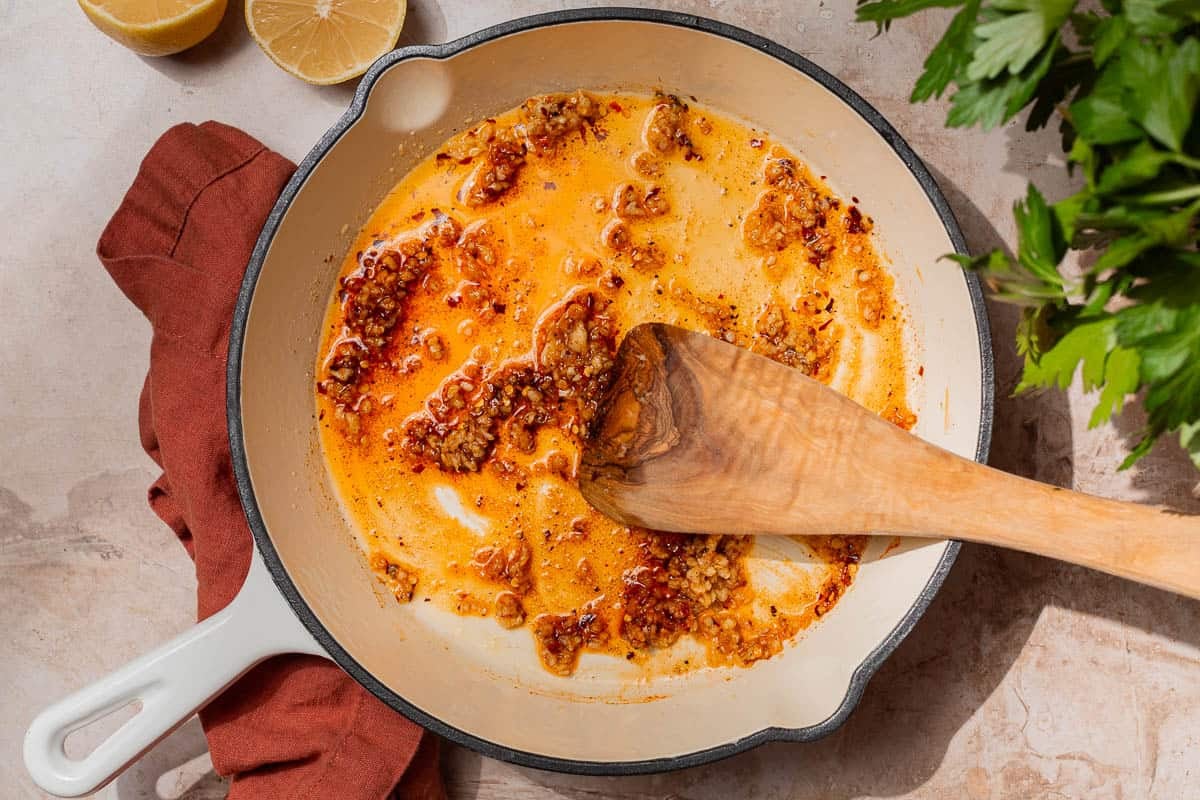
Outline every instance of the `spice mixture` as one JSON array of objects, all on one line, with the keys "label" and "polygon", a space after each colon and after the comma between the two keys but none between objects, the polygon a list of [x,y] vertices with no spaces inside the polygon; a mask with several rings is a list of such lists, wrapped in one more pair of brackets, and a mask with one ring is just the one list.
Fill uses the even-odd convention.
[{"label": "spice mixture", "polygon": [[531,640],[547,670],[569,676],[586,650],[644,663],[686,636],[704,646],[705,658],[681,660],[674,669],[750,664],[778,653],[789,639],[832,608],[853,580],[865,540],[842,537],[810,538],[811,563],[784,564],[783,588],[755,582],[752,538],[723,535],[689,536],[625,528],[591,510],[575,488],[579,441],[608,382],[621,333],[639,322],[662,321],[697,329],[765,355],[831,385],[904,428],[916,423],[906,404],[901,318],[889,277],[871,243],[871,219],[765,133],[676,96],[576,93],[536,97],[453,137],[404,177],[375,212],[347,255],[329,310],[315,384],[324,452],[342,499],[358,526],[371,570],[397,602],[433,602],[460,614],[487,616]]}]

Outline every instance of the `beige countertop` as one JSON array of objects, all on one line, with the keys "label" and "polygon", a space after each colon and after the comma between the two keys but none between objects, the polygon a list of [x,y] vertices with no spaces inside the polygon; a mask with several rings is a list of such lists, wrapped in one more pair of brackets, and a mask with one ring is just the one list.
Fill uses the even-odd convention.
[{"label": "beige countertop", "polygon": [[[348,105],[352,87],[310,88],[274,68],[246,36],[237,1],[216,36],[182,57],[144,61],[100,35],[70,3],[0,1],[0,469],[0,625],[11,633],[0,655],[5,700],[0,742],[0,796],[39,798],[18,757],[22,732],[36,710],[188,626],[194,615],[194,577],[185,552],[146,506],[145,491],[156,472],[137,441],[136,409],[148,352],[149,326],[109,280],[94,256],[95,241],[154,138],[173,122],[218,119],[241,127],[296,161]],[[717,764],[668,775],[619,779],[575,777],[518,768],[450,748],[445,772],[452,797],[485,798],[877,798],[1194,798],[1200,786],[1200,604],[1039,558],[967,546],[931,610],[872,681],[858,710],[839,732],[813,745],[772,744]],[[937,174],[975,250],[1014,239],[1008,208],[1032,177],[1055,199],[1065,191],[1055,133],[1027,134],[1018,124],[987,134],[944,131],[940,105],[910,106],[905,97],[940,29],[931,18],[899,23],[886,38],[851,22],[852,2],[697,0],[672,7],[739,24],[798,51],[845,80],[889,118]],[[1135,472],[1114,470],[1139,419],[1131,412],[1112,427],[1086,430],[1090,402],[1078,391],[1007,400],[1015,379],[1011,310],[992,308],[1000,387],[992,463],[1043,480],[1111,496],[1200,508],[1192,493],[1197,476],[1174,444],[1161,445]],[[444,41],[506,18],[558,8],[563,2],[411,0],[404,43]],[[220,783],[209,779],[183,796],[220,797]],[[995,511],[1020,524],[1021,512],[997,497]]]}]

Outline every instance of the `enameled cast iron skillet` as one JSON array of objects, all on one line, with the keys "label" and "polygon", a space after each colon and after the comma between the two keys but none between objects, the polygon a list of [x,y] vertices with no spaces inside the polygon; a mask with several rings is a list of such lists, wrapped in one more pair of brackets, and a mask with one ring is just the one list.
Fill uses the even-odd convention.
[{"label": "enameled cast iron skillet", "polygon": [[[563,680],[541,669],[526,631],[505,632],[490,619],[464,619],[437,610],[433,604],[381,602],[338,503],[319,452],[312,372],[323,316],[347,242],[387,190],[408,168],[465,124],[509,108],[535,93],[578,88],[648,90],[659,86],[769,130],[799,153],[843,197],[857,195],[874,219],[878,246],[891,262],[911,331],[911,403],[920,420],[916,433],[958,454],[985,458],[992,416],[992,361],[984,308],[978,284],[938,257],[965,244],[942,192],[909,146],[869,104],[831,75],[791,51],[739,29],[697,17],[648,10],[604,9],[548,14],[506,23],[445,45],[403,48],[380,59],[363,78],[349,112],[314,146],[289,183],[261,234],[242,287],[231,334],[228,380],[228,418],[234,469],[257,549],[244,588],[229,607],[162,647],[50,708],[34,721],[25,740],[25,761],[36,782],[52,793],[74,797],[99,787],[255,663],[276,653],[303,652],[330,657],[384,702],[440,735],[494,757],[539,768],[597,774],[645,773],[701,764],[773,740],[807,741],[826,735],[846,721],[870,677],[923,613],[956,558],[956,542],[910,541],[881,558],[881,540],[869,550],[856,582],[835,609],[780,656],[752,667],[638,681],[636,668],[617,659],[585,655],[577,675]],[[62,748],[67,733],[135,699],[143,709],[85,759],[69,759]]]}]

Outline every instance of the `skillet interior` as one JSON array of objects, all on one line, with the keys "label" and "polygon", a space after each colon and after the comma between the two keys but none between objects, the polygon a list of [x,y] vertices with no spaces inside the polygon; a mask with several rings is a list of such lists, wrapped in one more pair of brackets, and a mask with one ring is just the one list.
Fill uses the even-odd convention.
[{"label": "skillet interior", "polygon": [[926,186],[904,162],[912,156],[888,127],[881,135],[864,116],[875,113],[862,103],[858,112],[813,76],[824,74],[789,53],[726,27],[680,15],[627,11],[562,14],[520,21],[448,46],[404,50],[384,58],[364,80],[354,108],[306,160],[263,233],[244,288],[231,350],[231,439],[248,515],[275,578],[312,630],[351,673],[389,703],[443,733],[499,757],[543,767],[599,772],[627,772],[683,766],[734,752],[769,738],[812,739],[838,726],[860,695],[863,683],[921,612],[952,562],[956,546],[946,542],[908,542],[882,559],[867,559],[854,586],[828,616],[781,656],[747,670],[702,672],[638,684],[619,660],[586,657],[574,678],[558,679],[542,670],[524,633],[507,634],[491,621],[448,616],[420,603],[402,607],[378,596],[334,495],[319,452],[312,393],[312,367],[322,315],[346,244],[384,193],[413,164],[464,124],[515,105],[533,93],[584,87],[675,91],[767,129],[801,155],[842,197],[857,195],[875,219],[878,248],[891,260],[899,297],[909,313],[911,370],[924,366],[923,378],[911,378],[910,404],[921,417],[916,433],[966,456],[981,456],[990,422],[990,356],[976,287],[937,257],[961,246],[961,237],[922,166],[915,166]]}]

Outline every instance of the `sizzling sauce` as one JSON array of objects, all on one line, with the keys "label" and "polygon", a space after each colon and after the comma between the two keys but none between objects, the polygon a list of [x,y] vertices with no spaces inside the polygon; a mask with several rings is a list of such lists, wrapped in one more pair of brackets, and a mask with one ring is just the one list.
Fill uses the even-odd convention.
[{"label": "sizzling sauce", "polygon": [[838,198],[803,162],[763,132],[675,97],[577,93],[539,97],[453,137],[404,177],[376,210],[345,258],[319,355],[316,390],[325,457],[377,578],[399,602],[428,601],[463,615],[488,616],[534,645],[547,670],[569,676],[585,649],[645,664],[686,637],[703,646],[704,657],[680,660],[673,669],[746,664],[778,654],[787,640],[831,608],[852,582],[865,540],[835,536],[807,541],[817,565],[796,565],[780,586],[756,585],[746,562],[754,541],[746,537],[661,534],[622,527],[591,509],[575,487],[579,444],[607,382],[621,333],[640,322],[662,321],[709,333],[806,372],[905,428],[916,422],[906,405],[902,329],[890,277],[871,245],[871,220],[852,202]]}]

